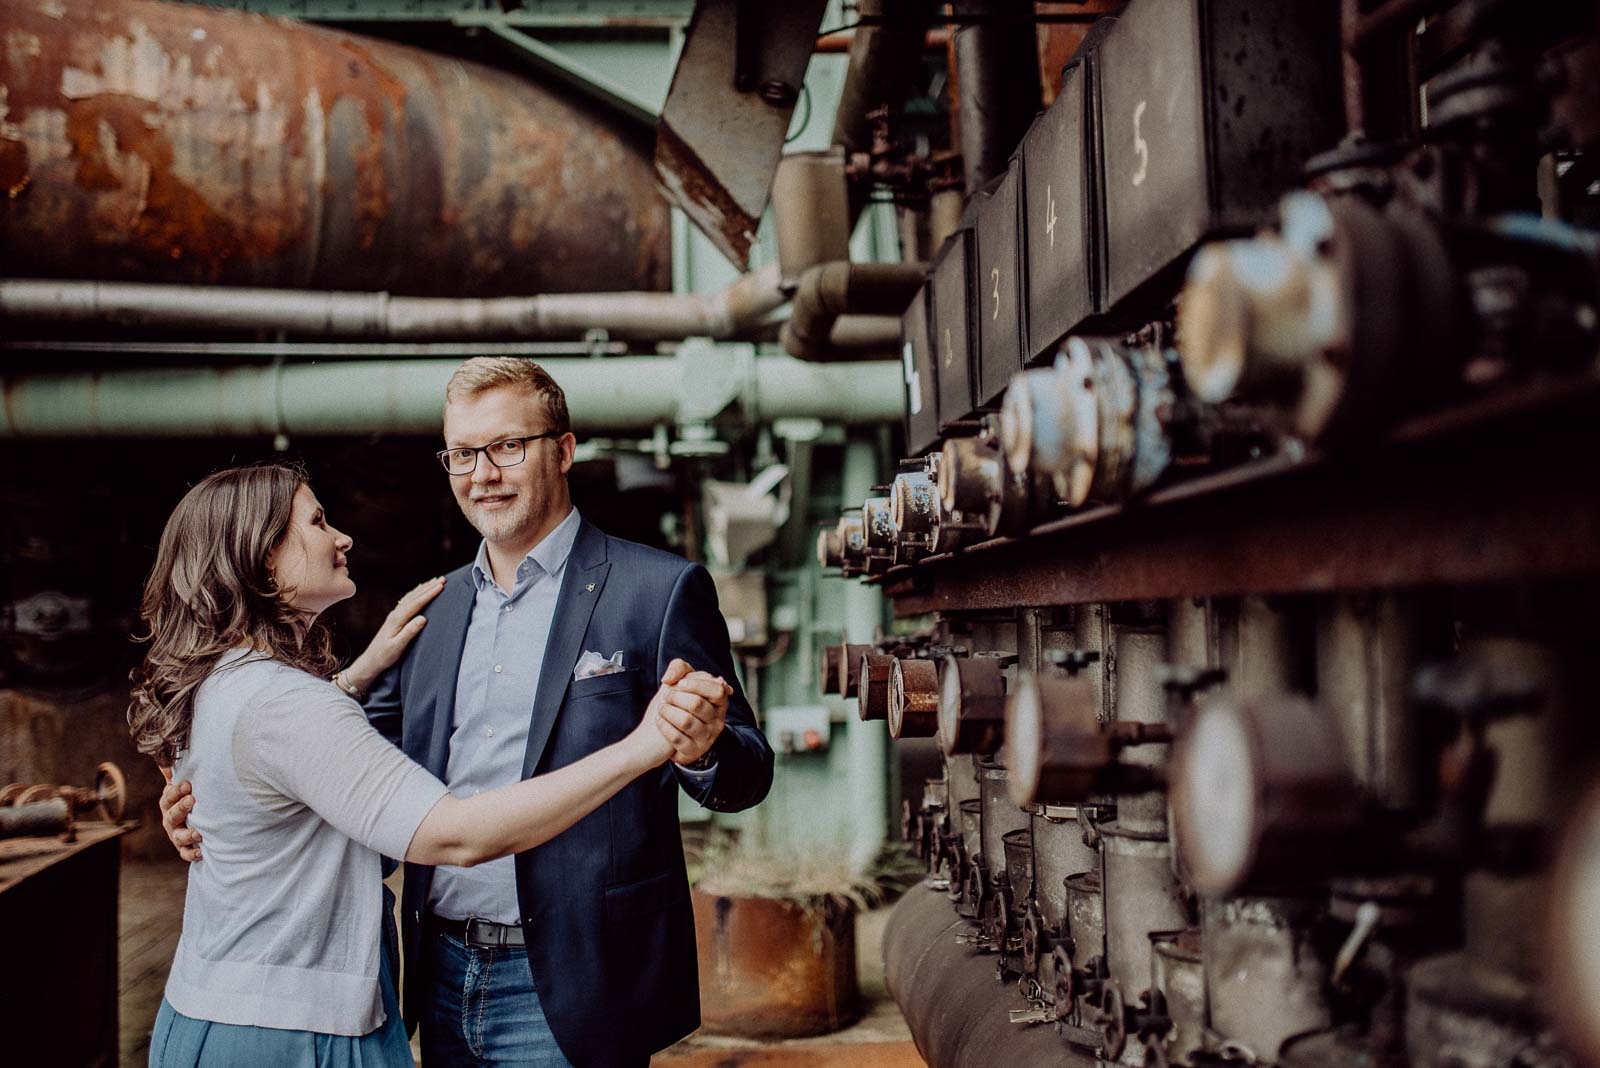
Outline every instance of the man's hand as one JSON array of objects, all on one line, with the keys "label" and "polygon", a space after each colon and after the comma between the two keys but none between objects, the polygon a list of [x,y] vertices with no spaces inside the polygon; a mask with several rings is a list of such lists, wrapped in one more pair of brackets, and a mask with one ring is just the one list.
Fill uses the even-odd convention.
[{"label": "man's hand", "polygon": [[706,754],[724,727],[732,687],[720,677],[692,670],[683,659],[673,659],[662,678],[662,683],[670,688],[656,724],[673,749],[672,761],[682,765],[692,764]]},{"label": "man's hand", "polygon": [[162,817],[162,824],[167,836],[183,860],[192,862],[201,860],[201,834],[187,826],[188,817],[194,806],[191,782],[185,780],[174,784],[170,767],[162,767],[161,771],[167,783],[160,796],[159,805]]}]

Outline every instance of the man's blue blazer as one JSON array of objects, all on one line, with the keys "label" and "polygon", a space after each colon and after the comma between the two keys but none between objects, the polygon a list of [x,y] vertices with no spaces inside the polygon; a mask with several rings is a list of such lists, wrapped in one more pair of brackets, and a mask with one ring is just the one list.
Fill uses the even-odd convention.
[{"label": "man's blue blazer", "polygon": [[[695,939],[677,812],[678,775],[668,765],[640,778],[557,838],[516,856],[517,890],[534,982],[555,1038],[575,1068],[638,1064],[700,1025]],[[736,679],[727,630],[708,571],[675,555],[608,536],[582,520],[563,578],[536,693],[528,694],[530,723],[523,777],[559,768],[627,735],[639,722],[670,660],[679,656],[695,668],[720,675],[734,686],[724,731],[712,747],[717,769],[708,785],[688,791],[700,805],[716,811],[740,811],[762,801],[772,782],[773,754]],[[424,611],[429,621],[402,661],[376,682],[364,705],[372,724],[442,780],[445,775],[460,662],[475,592],[469,566],[449,573],[444,589]],[[433,868],[409,863],[405,871],[401,926],[405,955],[405,1016],[417,1020],[429,985],[421,929]],[[573,681],[575,664],[585,649],[607,656],[623,651],[623,672]]]}]

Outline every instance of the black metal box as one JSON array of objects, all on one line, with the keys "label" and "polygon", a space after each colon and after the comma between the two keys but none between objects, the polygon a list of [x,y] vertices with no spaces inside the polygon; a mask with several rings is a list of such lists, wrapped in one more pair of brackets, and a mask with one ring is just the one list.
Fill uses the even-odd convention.
[{"label": "black metal box", "polygon": [[936,356],[939,424],[941,428],[968,416],[976,408],[972,353],[972,292],[973,230],[964,227],[951,235],[936,254],[932,266],[932,303],[931,316],[932,349]]},{"label": "black metal box", "polygon": [[925,285],[913,299],[902,317],[902,356],[906,389],[906,444],[909,455],[918,455],[939,443],[937,370],[931,349],[928,317],[930,285]]},{"label": "black metal box", "polygon": [[1019,193],[1022,182],[1020,161],[1014,159],[1009,170],[988,193],[980,194],[976,212],[975,242],[976,248],[975,297],[977,402],[986,406],[1002,394],[1012,376],[1023,368],[1025,276],[1021,274],[1021,236],[1019,230]]},{"label": "black metal box", "polygon": [[[1107,311],[1179,262],[1199,241],[1225,233],[1252,230],[1267,221],[1278,198],[1298,185],[1305,159],[1336,144],[1343,132],[1337,0],[1262,3],[1258,0],[1133,0],[1106,36],[1093,63],[1103,156],[1106,275],[1103,297]],[[1172,278],[1163,275],[1149,298],[1164,301]]]},{"label": "black metal box", "polygon": [[1095,185],[1092,125],[1089,104],[1090,77],[1087,63],[1076,62],[1065,69],[1057,99],[1033,124],[1023,144],[1023,234],[1027,268],[1027,359],[1031,361],[1047,351],[1097,309],[1093,198]]}]

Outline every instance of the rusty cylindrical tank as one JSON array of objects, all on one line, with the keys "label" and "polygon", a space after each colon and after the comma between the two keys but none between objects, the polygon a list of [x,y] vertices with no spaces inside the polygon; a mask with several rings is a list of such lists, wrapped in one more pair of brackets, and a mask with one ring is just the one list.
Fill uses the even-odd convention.
[{"label": "rusty cylindrical tank", "polygon": [[666,288],[669,283],[669,215],[655,187],[646,144],[605,126],[596,116],[538,85],[492,68],[329,29],[203,6],[143,0],[0,1],[7,47],[0,51],[0,255],[8,275],[473,295]]},{"label": "rusty cylindrical tank", "polygon": [[707,1031],[755,1037],[803,1036],[832,1032],[852,1023],[861,1014],[855,947],[855,911],[826,897],[818,901],[742,895],[718,895],[696,887],[692,894],[700,969],[702,1015]]}]

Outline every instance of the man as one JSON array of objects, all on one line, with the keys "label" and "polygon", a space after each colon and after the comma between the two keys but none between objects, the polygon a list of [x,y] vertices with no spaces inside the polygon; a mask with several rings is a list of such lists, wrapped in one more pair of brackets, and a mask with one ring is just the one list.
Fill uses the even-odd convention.
[{"label": "man", "polygon": [[[566,480],[575,449],[563,392],[541,367],[519,358],[474,358],[463,363],[446,386],[443,463],[459,506],[484,539],[475,562],[448,575],[422,630],[399,664],[378,679],[363,703],[373,724],[462,795],[569,764],[633,729],[660,679],[674,682],[686,663],[735,681],[727,630],[707,571],[676,556],[609,537],[581,519],[572,506]],[[422,1025],[423,1064],[638,1065],[699,1026],[695,941],[677,815],[677,787],[708,809],[733,812],[759,803],[770,787],[774,758],[736,681],[709,721],[686,715],[668,726],[676,763],[635,782],[565,833],[534,850],[472,869],[407,865],[402,904],[406,1018]],[[179,829],[191,800],[168,790],[162,809],[175,844],[190,845]]]}]

